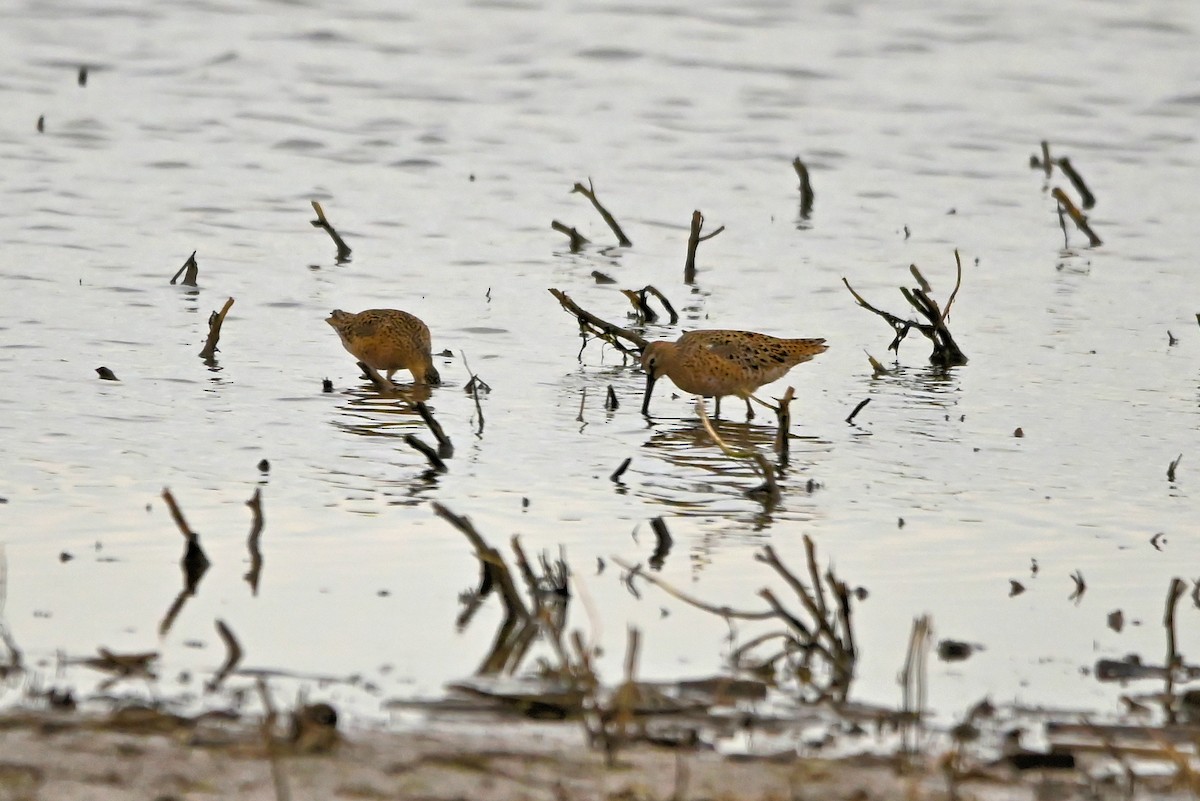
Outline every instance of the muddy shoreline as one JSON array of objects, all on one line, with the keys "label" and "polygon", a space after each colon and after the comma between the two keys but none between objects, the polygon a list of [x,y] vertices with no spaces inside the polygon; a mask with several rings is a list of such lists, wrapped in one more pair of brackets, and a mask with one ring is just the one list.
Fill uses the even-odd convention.
[{"label": "muddy shoreline", "polygon": [[267,740],[259,724],[210,716],[191,720],[127,709],[106,717],[10,713],[0,717],[0,799],[199,799],[203,798],[278,799],[536,799],[721,799],[753,801],[780,799],[991,799],[1188,798],[1186,783],[1141,774],[1132,787],[1097,763],[1082,762],[1073,770],[1018,770],[1003,760],[973,766],[951,782],[946,766],[951,753],[937,748],[910,760],[863,754],[838,758],[799,755],[794,749],[766,756],[724,756],[709,749],[666,748],[641,742],[628,744],[611,768],[600,750],[588,746],[578,725],[494,718],[489,725],[431,721],[417,730],[402,732],[351,728],[315,745],[284,736]]}]

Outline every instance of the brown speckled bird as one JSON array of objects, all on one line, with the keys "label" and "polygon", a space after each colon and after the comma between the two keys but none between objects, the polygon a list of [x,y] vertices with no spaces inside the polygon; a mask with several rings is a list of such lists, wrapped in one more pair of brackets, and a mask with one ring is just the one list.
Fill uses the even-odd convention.
[{"label": "brown speckled bird", "polygon": [[658,341],[649,343],[642,354],[642,364],[647,376],[642,412],[646,416],[653,387],[659,376],[666,375],[683,391],[702,396],[716,398],[718,415],[720,397],[728,395],[736,395],[746,400],[748,417],[754,417],[749,402],[756,389],[782,377],[793,367],[827,350],[824,339],[783,339],[755,332],[728,330],[698,330],[685,333],[674,342]]},{"label": "brown speckled bird", "polygon": [[389,381],[397,370],[406,369],[411,372],[416,383],[441,384],[440,375],[432,363],[430,331],[424,322],[415,316],[406,312],[392,309],[371,309],[356,313],[334,310],[326,320],[338,334],[345,349],[359,360],[377,370],[385,371]]}]

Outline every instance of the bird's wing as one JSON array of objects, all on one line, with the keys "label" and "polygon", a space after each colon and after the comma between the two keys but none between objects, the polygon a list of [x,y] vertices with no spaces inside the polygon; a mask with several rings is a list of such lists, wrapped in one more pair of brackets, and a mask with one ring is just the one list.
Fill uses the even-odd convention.
[{"label": "bird's wing", "polygon": [[[795,353],[789,350],[787,341],[755,332],[713,330],[690,332],[683,337],[695,334],[696,345],[705,348],[711,353],[741,368],[756,372],[767,372],[810,359],[817,351],[807,357],[797,358]],[[681,338],[680,345],[685,344]]]}]

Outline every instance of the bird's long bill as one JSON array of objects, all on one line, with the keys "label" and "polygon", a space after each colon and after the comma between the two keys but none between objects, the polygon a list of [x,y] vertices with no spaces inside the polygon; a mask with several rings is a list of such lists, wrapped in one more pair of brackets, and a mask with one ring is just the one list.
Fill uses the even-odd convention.
[{"label": "bird's long bill", "polygon": [[648,409],[653,387],[657,379],[653,365],[645,370],[647,378],[642,408],[641,413],[645,416],[649,415]]}]

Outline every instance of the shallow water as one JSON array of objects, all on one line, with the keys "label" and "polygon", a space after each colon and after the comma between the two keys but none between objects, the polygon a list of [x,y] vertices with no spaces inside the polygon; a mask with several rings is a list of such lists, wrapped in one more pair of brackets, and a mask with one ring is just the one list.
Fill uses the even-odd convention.
[{"label": "shallow water", "polygon": [[[938,712],[955,715],[981,696],[1116,711],[1116,692],[1086,675],[1096,658],[1164,652],[1160,617],[1169,580],[1194,562],[1200,380],[1195,271],[1200,64],[1193,55],[1200,14],[1192,2],[1011,4],[1002,9],[871,3],[633,4],[445,3],[399,11],[373,0],[329,11],[304,3],[138,5],[26,4],[0,10],[0,81],[8,106],[0,133],[0,455],[0,517],[8,566],[6,622],[42,683],[89,684],[87,673],[58,673],[56,654],[162,649],[163,692],[192,687],[224,658],[212,622],[222,618],[240,637],[248,666],[365,680],[368,691],[300,682],[369,718],[386,717],[381,701],[429,694],[475,670],[501,616],[493,600],[463,634],[454,630],[458,594],[477,580],[469,544],[429,509],[432,500],[469,517],[498,548],[519,533],[528,552],[565,550],[593,611],[577,604],[571,620],[605,646],[605,677],[619,677],[626,625],[643,629],[642,675],[667,679],[713,672],[728,649],[726,625],[651,589],[631,598],[612,564],[596,576],[597,558],[647,559],[654,546],[647,520],[662,515],[676,541],[660,575],[710,602],[755,608],[759,587],[777,584],[753,555],[766,542],[800,568],[805,533],[844,578],[871,591],[856,613],[862,659],[853,697],[892,704],[912,618],[931,613],[937,634],[985,645],[969,662],[933,666],[929,696]],[[651,339],[703,326],[827,338],[832,349],[762,393],[795,387],[792,458],[774,509],[742,494],[759,479],[709,443],[690,404],[659,384],[650,425],[638,414],[643,375],[596,342],[581,351],[575,323],[545,290],[557,286],[590,311],[620,322],[629,306],[615,288],[659,287],[683,313],[679,327],[648,326]],[[430,323],[445,385],[427,400],[457,448],[446,473],[432,478],[403,435],[429,436],[416,413],[367,386],[323,319],[330,309],[404,308]],[[919,264],[941,299],[953,288],[955,247],[965,269],[950,325],[971,364],[947,372],[931,369],[915,333],[891,363],[889,327],[853,304],[841,277],[876,305],[901,313],[909,263]],[[1076,165],[1099,200],[1089,217],[1104,245],[1060,231],[1048,182],[1027,164],[1042,138]],[[181,538],[158,495],[170,487],[214,564],[165,638],[156,627],[180,589]],[[265,567],[257,597],[244,582],[250,495],[263,490]],[[725,232],[700,246],[697,284],[681,283],[691,210]],[[589,178],[635,244],[623,250],[572,184]],[[198,359],[211,311],[234,297],[215,367]],[[730,401],[722,430],[731,440],[770,445],[769,420],[746,426]],[[316,198],[354,250],[341,265],[327,236],[308,224]],[[812,218],[801,220],[792,157],[808,162],[817,195]],[[559,218],[597,243],[575,255],[548,225]],[[198,289],[167,284],[192,249],[201,265]],[[465,363],[489,384],[480,434]],[[1192,609],[1180,616],[1181,652],[1200,646]],[[1142,624],[1111,632],[1105,616],[1117,608]],[[1068,601],[1076,569],[1089,587],[1079,603]],[[875,379],[863,350],[896,369]],[[607,477],[626,456],[633,461],[621,487]],[[1165,479],[1168,462],[1183,453],[1176,482]],[[595,269],[618,278],[615,287],[594,284]],[[609,384],[622,405],[604,409]],[[1009,599],[1010,578],[1029,590]],[[853,426],[843,419],[868,396]],[[121,381],[96,379],[105,364]]]}]

